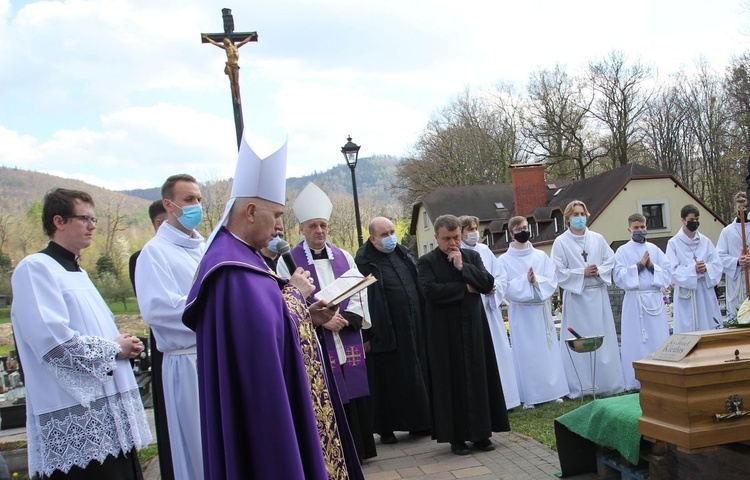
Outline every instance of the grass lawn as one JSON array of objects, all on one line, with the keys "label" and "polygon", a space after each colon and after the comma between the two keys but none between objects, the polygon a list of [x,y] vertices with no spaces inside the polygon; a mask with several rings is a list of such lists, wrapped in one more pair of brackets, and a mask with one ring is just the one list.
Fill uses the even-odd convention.
[{"label": "grass lawn", "polygon": [[[135,297],[129,297],[124,306],[122,302],[108,302],[109,307],[114,315],[139,315],[139,308]],[[6,307],[0,307],[0,324],[10,323],[10,306]]]},{"label": "grass lawn", "polygon": [[554,419],[587,403],[592,401],[593,397],[587,397],[584,399],[566,400],[562,403],[549,403],[535,406],[537,408],[525,410],[520,407],[515,408],[509,415],[512,430],[519,433],[526,435],[536,440],[550,448],[557,451],[554,432]]}]

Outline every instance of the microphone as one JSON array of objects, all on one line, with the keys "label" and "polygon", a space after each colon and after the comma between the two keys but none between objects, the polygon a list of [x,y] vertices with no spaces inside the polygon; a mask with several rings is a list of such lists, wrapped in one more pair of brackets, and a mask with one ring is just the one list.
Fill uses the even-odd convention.
[{"label": "microphone", "polygon": [[283,240],[279,240],[276,246],[276,250],[281,256],[289,271],[290,276],[294,273],[297,268],[296,263],[291,254],[291,250],[290,246],[287,242]]},{"label": "microphone", "polygon": [[584,338],[582,336],[571,327],[568,327],[567,330],[571,333],[578,339]]}]

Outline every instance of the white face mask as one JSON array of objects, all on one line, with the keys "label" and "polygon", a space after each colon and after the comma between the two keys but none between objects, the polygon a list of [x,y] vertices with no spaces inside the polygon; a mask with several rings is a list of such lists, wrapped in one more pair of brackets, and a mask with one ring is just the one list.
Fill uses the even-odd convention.
[{"label": "white face mask", "polygon": [[479,233],[478,231],[474,231],[472,232],[468,232],[466,238],[465,242],[469,245],[473,246],[474,244],[475,246],[479,239]]}]

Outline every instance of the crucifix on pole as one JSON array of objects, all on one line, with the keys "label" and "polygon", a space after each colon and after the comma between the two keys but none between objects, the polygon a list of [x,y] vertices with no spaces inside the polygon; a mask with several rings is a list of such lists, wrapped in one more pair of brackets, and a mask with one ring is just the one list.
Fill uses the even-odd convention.
[{"label": "crucifix on pole", "polygon": [[223,8],[222,14],[224,29],[224,33],[215,33],[201,34],[202,43],[209,43],[225,50],[227,57],[224,72],[229,78],[231,91],[238,148],[241,142],[244,126],[241,102],[239,80],[239,54],[238,49],[248,42],[258,42],[258,37],[257,32],[234,32],[234,23],[231,9]]}]

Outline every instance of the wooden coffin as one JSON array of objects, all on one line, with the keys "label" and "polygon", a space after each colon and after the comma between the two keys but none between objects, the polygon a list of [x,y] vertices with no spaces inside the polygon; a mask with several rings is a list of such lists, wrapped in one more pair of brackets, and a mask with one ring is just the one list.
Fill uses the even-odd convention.
[{"label": "wooden coffin", "polygon": [[[750,391],[750,328],[696,332],[691,334],[699,337],[697,344],[687,356],[678,361],[655,360],[652,355],[634,363],[636,378],[641,382],[640,401],[643,414],[639,421],[639,428],[643,436],[649,439],[661,440],[676,445],[678,449],[690,453],[696,453],[724,444],[750,440]],[[737,396],[731,406],[727,406],[728,399],[735,394],[744,402],[744,406],[738,408]],[[729,413],[736,411],[747,411],[746,415]]]}]

